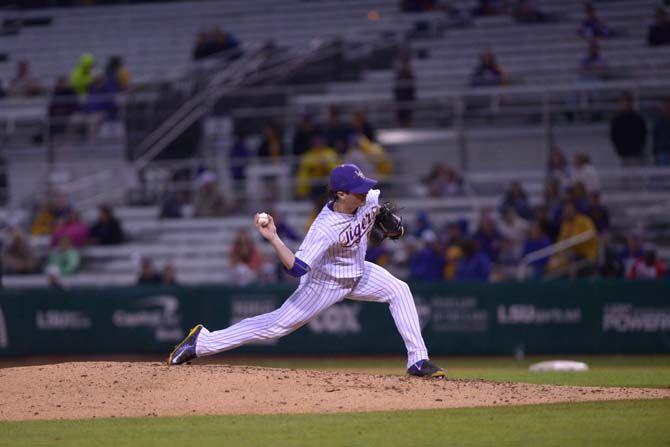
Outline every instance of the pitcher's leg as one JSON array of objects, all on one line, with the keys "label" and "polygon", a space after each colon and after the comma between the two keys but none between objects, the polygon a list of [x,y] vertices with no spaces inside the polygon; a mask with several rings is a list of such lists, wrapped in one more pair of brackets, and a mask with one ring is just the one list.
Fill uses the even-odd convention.
[{"label": "pitcher's leg", "polygon": [[428,353],[422,335],[418,315],[412,295],[408,285],[394,276],[383,268],[375,264],[366,262],[365,273],[351,294],[346,297],[347,299],[388,303],[395,324],[405,344],[408,355],[408,367],[423,359],[428,359]]},{"label": "pitcher's leg", "polygon": [[282,337],[298,329],[322,311],[339,301],[348,293],[349,289],[342,288],[337,284],[311,282],[300,287],[285,301],[281,307],[272,312],[245,319],[225,329],[211,332],[204,328],[200,333],[197,340],[196,353],[198,357],[206,356],[229,350],[248,343],[260,340]]}]

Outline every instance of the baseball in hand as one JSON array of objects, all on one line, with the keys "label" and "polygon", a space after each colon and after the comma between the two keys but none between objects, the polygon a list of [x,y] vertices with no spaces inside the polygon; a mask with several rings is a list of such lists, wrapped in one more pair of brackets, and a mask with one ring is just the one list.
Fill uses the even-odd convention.
[{"label": "baseball in hand", "polygon": [[269,215],[267,213],[263,212],[258,214],[258,222],[260,226],[264,227],[268,225],[270,221]]}]

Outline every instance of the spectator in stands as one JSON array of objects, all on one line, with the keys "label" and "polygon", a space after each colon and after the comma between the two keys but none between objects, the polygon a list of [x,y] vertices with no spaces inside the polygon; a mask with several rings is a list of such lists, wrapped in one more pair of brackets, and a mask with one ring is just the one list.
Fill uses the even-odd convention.
[{"label": "spectator in stands", "polygon": [[475,232],[472,239],[477,242],[483,253],[492,261],[496,261],[502,245],[503,238],[497,228],[495,220],[488,209],[483,209],[480,213],[477,230]]},{"label": "spectator in stands", "polygon": [[115,92],[126,91],[130,86],[130,73],[124,65],[123,59],[119,56],[111,56],[108,61],[106,66],[104,75],[105,79],[105,83],[109,85],[109,89]]},{"label": "spectator in stands", "polygon": [[195,47],[193,53],[193,60],[200,60],[225,51],[230,51],[229,59],[233,59],[239,55],[239,47],[240,43],[234,35],[228,32],[223,32],[219,27],[215,27],[212,31],[202,31],[198,34]]},{"label": "spectator in stands", "polygon": [[559,233],[560,227],[556,219],[550,219],[547,207],[544,205],[540,205],[534,208],[534,220],[539,224],[541,228],[543,233],[547,235],[551,242],[555,242],[557,238]]},{"label": "spectator in stands", "polygon": [[85,103],[80,107],[79,111],[71,117],[70,122],[73,130],[79,130],[79,134],[85,134],[88,140],[97,135],[100,127],[104,122],[116,121],[118,118],[118,108],[116,104],[115,94],[116,92],[114,85],[107,82],[103,76],[97,76],[90,85]]},{"label": "spectator in stands", "polygon": [[622,95],[622,109],[613,118],[610,124],[610,137],[616,152],[622,160],[624,166],[638,166],[643,164],[644,157],[643,153],[646,142],[647,130],[645,121],[643,116],[638,112],[634,108],[632,95],[627,92]]},{"label": "spectator in stands", "polygon": [[57,191],[50,191],[48,194],[48,199],[39,204],[32,221],[31,234],[36,236],[43,235],[51,235],[53,232],[58,222],[58,219],[64,218],[72,209],[70,205],[63,194]]},{"label": "spectator in stands", "polygon": [[451,281],[456,279],[456,273],[459,266],[459,262],[463,255],[463,252],[460,244],[447,247],[446,252],[446,263],[443,272],[444,279]]},{"label": "spectator in stands", "polygon": [[445,262],[442,249],[436,234],[431,230],[425,230],[421,236],[422,247],[410,257],[409,264],[410,273],[409,274],[409,279],[419,281],[438,281],[442,279]]},{"label": "spectator in stands", "polygon": [[161,275],[161,282],[163,286],[176,286],[178,285],[176,277],[176,271],[174,266],[172,262],[166,262],[163,268]]},{"label": "spectator in stands", "polygon": [[529,201],[526,193],[521,185],[517,180],[510,183],[510,184],[506,192],[499,210],[502,212],[508,207],[512,207],[520,217],[526,220],[532,218],[532,213]]},{"label": "spectator in stands", "polygon": [[568,199],[574,206],[579,213],[586,214],[588,213],[590,206],[590,200],[588,194],[584,185],[580,182],[575,182],[568,190]]},{"label": "spectator in stands", "polygon": [[608,244],[604,248],[600,271],[600,276],[604,278],[619,278],[624,277],[625,270],[623,263],[615,246]]},{"label": "spectator in stands", "polygon": [[24,232],[18,227],[14,227],[9,230],[8,237],[8,242],[2,254],[2,266],[4,273],[19,274],[26,274],[35,272],[37,265],[37,258]]},{"label": "spectator in stands", "polygon": [[95,58],[89,53],[85,53],[81,55],[78,63],[72,71],[70,75],[70,82],[72,87],[79,96],[82,97],[87,95],[90,87],[94,79],[94,75],[93,71],[95,64]]},{"label": "spectator in stands", "polygon": [[653,125],[653,152],[656,164],[665,166],[670,165],[670,97],[667,97],[662,100],[661,110]]},{"label": "spectator in stands", "polygon": [[86,224],[82,221],[78,212],[74,211],[70,211],[60,222],[52,234],[51,246],[54,247],[58,246],[61,239],[66,238],[73,247],[83,247],[86,243],[88,239],[88,230]]},{"label": "spectator in stands", "polygon": [[431,197],[442,197],[459,196],[463,194],[463,180],[454,168],[444,163],[435,163],[428,176],[422,182],[426,184],[428,191],[428,195]]},{"label": "spectator in stands", "polygon": [[418,238],[422,235],[424,231],[433,229],[433,227],[427,212],[422,210],[418,210],[416,217],[416,223],[415,228],[413,228],[411,232],[413,236]]},{"label": "spectator in stands", "polygon": [[187,194],[183,191],[178,191],[167,193],[161,204],[160,218],[183,218],[183,208],[187,203]]},{"label": "spectator in stands", "polygon": [[670,21],[668,18],[668,14],[665,8],[661,6],[659,6],[656,11],[655,16],[655,23],[649,27],[647,38],[647,42],[649,46],[658,46],[670,44]]},{"label": "spectator in stands", "polygon": [[390,263],[391,259],[391,254],[387,248],[382,244],[378,246],[368,246],[365,257],[365,261],[374,263],[381,266],[385,267]]},{"label": "spectator in stands", "polygon": [[584,82],[597,81],[601,81],[607,79],[609,76],[609,67],[606,59],[602,56],[599,43],[596,39],[592,39],[589,46],[587,55],[580,61],[579,80]]},{"label": "spectator in stands", "polygon": [[556,223],[559,219],[562,211],[562,202],[563,204],[559,182],[555,179],[548,179],[545,184],[543,195],[543,202],[547,212],[547,218]]},{"label": "spectator in stands", "polygon": [[564,153],[559,148],[553,148],[549,155],[547,171],[547,175],[549,179],[554,179],[558,182],[559,190],[566,187],[570,182],[570,175],[568,161]]},{"label": "spectator in stands", "polygon": [[219,217],[228,214],[228,207],[223,195],[218,188],[215,175],[210,171],[205,171],[200,174],[197,180],[199,188],[195,195],[193,207],[194,217]]},{"label": "spectator in stands", "polygon": [[81,264],[81,258],[79,253],[73,245],[69,237],[65,236],[59,239],[55,249],[51,253],[47,262],[47,268],[57,269],[58,275],[69,275],[77,272]]},{"label": "spectator in stands", "polygon": [[57,218],[50,205],[50,201],[46,201],[39,206],[39,207],[33,218],[31,229],[31,234],[35,236],[46,235],[51,235],[56,225]]},{"label": "spectator in stands", "polygon": [[26,60],[21,60],[17,62],[17,69],[15,77],[9,82],[8,93],[10,96],[25,97],[41,95],[44,91],[44,89],[36,78],[33,78],[30,72],[30,63]]},{"label": "spectator in stands", "polygon": [[472,87],[491,86],[500,86],[507,83],[507,78],[505,73],[497,61],[496,56],[491,49],[486,49],[480,54],[479,61],[472,74],[470,82]]},{"label": "spectator in stands", "polygon": [[395,72],[395,77],[394,96],[396,104],[396,122],[399,127],[412,127],[413,113],[415,97],[414,77],[409,54],[402,54],[399,59]]},{"label": "spectator in stands", "polygon": [[633,265],[637,259],[641,258],[644,254],[642,236],[636,233],[631,233],[626,238],[626,242],[624,247],[620,254],[620,258],[627,276],[629,275]]},{"label": "spectator in stands", "polygon": [[502,212],[502,218],[497,224],[498,230],[504,239],[510,242],[510,253],[514,258],[518,260],[521,254],[529,225],[527,221],[518,215],[514,207],[508,205]]},{"label": "spectator in stands", "polygon": [[[528,236],[524,244],[522,253],[522,257],[547,247],[551,245],[551,241],[547,235],[543,232],[541,224],[534,220],[530,225]],[[549,256],[535,261],[529,264],[532,278],[541,278],[544,274],[546,266],[549,261]]]},{"label": "spectator in stands", "polygon": [[369,172],[371,176],[379,180],[383,180],[391,174],[393,167],[390,158],[384,149],[380,144],[372,142],[368,138],[361,134],[352,134],[349,140],[349,149],[343,158],[343,163],[347,163],[354,164],[360,167],[363,172]]},{"label": "spectator in stands", "polygon": [[462,255],[459,260],[455,275],[455,279],[459,281],[487,281],[491,272],[491,262],[487,255],[481,252],[476,242],[467,238],[461,245]]},{"label": "spectator in stands", "polygon": [[323,130],[323,136],[325,137],[327,145],[338,151],[339,154],[343,154],[346,150],[351,129],[340,120],[340,109],[335,105],[330,105],[328,109],[328,118]]},{"label": "spectator in stands", "polygon": [[193,52],[193,59],[197,61],[205,58],[212,54],[213,54],[213,46],[209,38],[208,33],[204,31],[201,31],[197,34],[195,46]]},{"label": "spectator in stands", "polygon": [[637,259],[633,264],[626,278],[634,280],[637,279],[647,280],[656,279],[663,279],[665,276],[665,266],[662,260],[657,259],[656,251],[651,248],[644,251],[644,256]]},{"label": "spectator in stands", "polygon": [[273,125],[267,125],[263,131],[263,137],[257,149],[257,154],[259,157],[270,158],[274,160],[279,160],[285,153],[282,138],[278,129]]},{"label": "spectator in stands", "polygon": [[[568,266],[569,268],[574,261],[578,263],[586,261],[588,266],[593,266],[597,260],[598,250],[598,243],[595,235],[589,239],[574,246],[567,254],[563,252],[552,257],[549,266],[552,270]],[[591,231],[595,233],[596,229],[592,221],[588,216],[578,213],[572,202],[566,202],[563,207],[562,220],[558,241],[560,242]]]},{"label": "spectator in stands", "polygon": [[584,153],[577,153],[574,158],[573,168],[571,178],[573,184],[578,183],[582,183],[586,189],[586,191],[590,193],[600,191],[600,178],[595,168],[592,164],[588,155]]},{"label": "spectator in stands", "polygon": [[231,265],[235,274],[235,279],[238,285],[246,285],[260,278],[263,273],[263,257],[248,233],[246,229],[241,229],[237,234],[233,243],[230,258]]},{"label": "spectator in stands", "polygon": [[376,143],[376,130],[368,120],[365,112],[359,110],[353,112],[352,117],[352,127],[351,131],[355,134],[362,135],[366,138],[371,142]]},{"label": "spectator in stands", "polygon": [[460,246],[464,239],[467,233],[467,229],[465,227],[466,223],[462,221],[447,222],[443,230],[438,235],[439,240],[442,245],[448,248],[454,246]]},{"label": "spectator in stands", "polygon": [[585,39],[602,38],[611,37],[611,31],[603,21],[598,18],[595,8],[592,3],[588,2],[584,4],[584,12],[585,16],[580,25],[577,31],[577,35]]},{"label": "spectator in stands", "polygon": [[140,270],[137,281],[137,285],[145,285],[160,284],[163,279],[161,274],[157,272],[153,262],[150,258],[142,257],[140,260]]},{"label": "spectator in stands", "polygon": [[313,119],[312,114],[304,114],[294,132],[292,145],[293,155],[300,156],[309,150],[313,143],[314,138],[319,134],[319,129]]},{"label": "spectator in stands", "polygon": [[48,108],[50,135],[52,136],[64,133],[67,128],[67,124],[70,118],[78,109],[78,102],[76,93],[65,76],[59,76],[52,92]]},{"label": "spectator in stands", "polygon": [[327,178],[331,170],[339,164],[339,158],[337,152],[332,148],[327,146],[323,138],[319,136],[314,139],[314,146],[305,153],[301,158],[297,176],[297,195],[301,198],[314,198],[323,196],[327,189]]},{"label": "spectator in stands", "polygon": [[91,227],[89,233],[89,242],[93,245],[117,245],[123,242],[124,236],[120,222],[114,215],[111,207],[105,205],[99,206],[99,215],[97,220]]},{"label": "spectator in stands", "polygon": [[490,281],[495,282],[516,279],[518,271],[518,266],[520,259],[520,254],[517,244],[513,241],[507,239],[503,239],[498,258],[490,276]]},{"label": "spectator in stands", "polygon": [[610,217],[608,208],[601,202],[601,197],[599,192],[595,191],[589,194],[590,201],[587,215],[591,218],[599,233],[603,233],[609,230],[610,224]]}]

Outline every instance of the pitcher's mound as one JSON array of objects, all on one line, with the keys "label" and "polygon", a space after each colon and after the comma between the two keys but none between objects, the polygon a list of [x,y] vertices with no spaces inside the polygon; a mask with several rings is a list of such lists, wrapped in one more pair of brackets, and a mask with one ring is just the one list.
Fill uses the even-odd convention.
[{"label": "pitcher's mound", "polygon": [[169,368],[159,363],[92,362],[77,362],[38,366],[0,369],[0,420],[189,415],[375,411],[530,404],[620,399],[670,398],[670,389],[605,388],[575,387],[490,382],[473,380],[435,380],[401,376],[386,376],[356,373],[216,365],[187,365]]}]

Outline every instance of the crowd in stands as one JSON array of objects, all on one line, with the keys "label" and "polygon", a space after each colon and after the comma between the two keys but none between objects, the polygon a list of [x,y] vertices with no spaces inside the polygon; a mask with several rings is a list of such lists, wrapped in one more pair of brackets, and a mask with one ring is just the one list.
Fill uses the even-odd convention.
[{"label": "crowd in stands", "polygon": [[[626,277],[632,279],[657,277],[662,278],[667,274],[663,262],[657,259],[654,247],[644,247],[637,234],[612,234],[610,227],[610,211],[601,198],[599,174],[585,153],[576,153],[571,164],[562,151],[556,149],[551,153],[543,196],[540,203],[532,203],[521,183],[512,182],[502,197],[498,209],[481,209],[475,228],[470,228],[466,218],[440,224],[433,222],[425,211],[417,213],[414,226],[408,227],[405,240],[397,245],[390,244],[372,248],[368,252],[367,260],[384,264],[395,262],[406,265],[411,280],[438,281],[450,280],[485,281],[515,280],[523,273],[525,278],[570,277]],[[462,179],[452,167],[439,163],[425,180],[428,195],[432,197],[446,197],[464,194]],[[529,261],[527,270],[520,272],[519,266],[524,257],[560,241],[574,240],[574,245],[567,250]]]},{"label": "crowd in stands", "polygon": [[93,55],[84,52],[69,75],[59,75],[51,89],[32,75],[30,61],[19,59],[15,76],[8,84],[5,94],[15,98],[26,98],[49,94],[48,114],[49,118],[49,132],[52,137],[61,134],[67,134],[70,140],[77,135],[87,139],[95,138],[102,126],[119,121],[119,110],[115,95],[120,92],[128,91],[130,87],[130,75],[120,56],[109,57],[103,72],[96,71],[96,61]]},{"label": "crowd in stands", "polygon": [[282,131],[278,126],[270,124],[265,127],[259,143],[255,150],[248,147],[247,141],[243,135],[237,134],[229,153],[232,179],[241,183],[246,177],[246,168],[252,157],[260,157],[269,162],[278,161],[287,156],[297,156],[298,160],[295,174],[296,184],[295,194],[298,198],[320,200],[326,193],[326,180],[332,168],[342,163],[353,163],[359,165],[364,171],[383,179],[392,172],[392,163],[385,150],[377,141],[375,128],[369,121],[363,111],[357,110],[352,112],[348,120],[343,119],[340,109],[335,106],[330,106],[323,121],[318,120],[314,114],[305,113],[295,127],[289,146],[284,143],[285,139]]},{"label": "crowd in stands", "polygon": [[152,285],[177,286],[176,271],[172,262],[166,262],[160,271],[157,269],[152,259],[145,257],[141,257],[140,260],[139,273],[137,281],[137,285]]},{"label": "crowd in stands", "polygon": [[[79,271],[82,263],[80,253],[82,247],[93,245],[116,245],[124,242],[124,233],[120,223],[109,206],[101,205],[97,219],[90,223],[84,222],[80,215],[68,202],[62,194],[55,192],[35,207],[29,228],[25,228],[14,222],[9,228],[7,241],[2,258],[3,273],[20,274],[38,273],[43,270],[55,277],[70,275]],[[29,240],[29,235],[47,237],[49,241],[49,249],[47,255],[41,259],[32,246]]]}]

